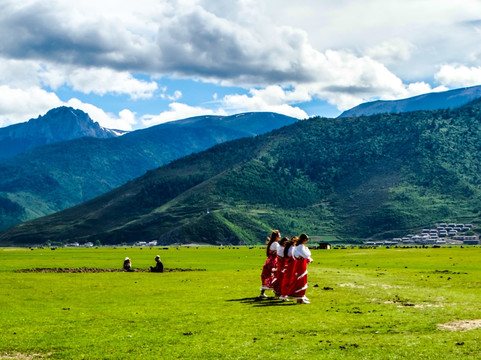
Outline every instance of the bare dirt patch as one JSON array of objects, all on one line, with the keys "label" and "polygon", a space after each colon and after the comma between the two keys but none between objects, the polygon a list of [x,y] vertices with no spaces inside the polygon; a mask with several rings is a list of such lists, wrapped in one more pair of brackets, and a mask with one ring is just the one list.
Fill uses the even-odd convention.
[{"label": "bare dirt patch", "polygon": [[[14,272],[25,273],[94,273],[117,272],[125,272],[121,269],[97,268],[83,267],[78,268],[41,268],[23,269],[17,270]],[[174,268],[164,268],[164,272],[177,272],[200,271],[206,271],[206,269]],[[133,273],[134,272],[150,272],[150,269],[134,269]]]},{"label": "bare dirt patch", "polygon": [[388,304],[397,304],[397,307],[401,308],[404,307],[412,307],[420,309],[429,308],[433,308],[444,307],[444,305],[442,304],[436,304],[428,303],[416,304],[406,301],[400,302],[398,301],[388,300],[383,303]]},{"label": "bare dirt patch", "polygon": [[464,331],[473,330],[481,328],[481,319],[477,319],[473,320],[462,320],[454,321],[443,324],[438,324],[438,328],[442,330],[457,331]]},{"label": "bare dirt patch", "polygon": [[427,308],[438,308],[446,306],[443,304],[437,304],[427,303],[423,303],[421,304],[415,304],[414,307],[417,308],[422,308],[420,309]]},{"label": "bare dirt patch", "polygon": [[343,287],[358,288],[365,288],[365,286],[351,283],[346,283],[342,284],[339,284],[339,287]]}]

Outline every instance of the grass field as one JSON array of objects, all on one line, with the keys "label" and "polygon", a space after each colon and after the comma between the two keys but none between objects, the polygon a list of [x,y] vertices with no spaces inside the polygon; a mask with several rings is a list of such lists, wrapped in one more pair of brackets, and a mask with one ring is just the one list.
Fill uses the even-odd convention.
[{"label": "grass field", "polygon": [[[337,359],[481,359],[481,328],[477,329],[481,318],[481,247],[385,249],[349,249],[313,250],[314,263],[309,265],[309,288],[306,295],[312,300],[310,305],[297,305],[291,302],[284,303],[274,299],[258,300],[260,274],[265,258],[265,251],[260,248],[171,248],[163,250],[157,248],[39,249],[0,249],[0,359]],[[53,273],[16,272],[21,269],[36,268],[119,268],[127,255],[131,258],[134,268],[149,268],[158,253],[167,268],[202,269],[207,271],[170,272],[159,274],[145,272]],[[443,328],[439,325],[462,320],[457,328]]]}]

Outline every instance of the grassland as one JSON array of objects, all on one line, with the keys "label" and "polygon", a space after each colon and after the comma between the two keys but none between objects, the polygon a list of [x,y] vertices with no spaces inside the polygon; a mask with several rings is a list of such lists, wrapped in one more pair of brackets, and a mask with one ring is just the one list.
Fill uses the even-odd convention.
[{"label": "grassland", "polygon": [[[309,305],[297,305],[272,299],[262,300],[257,299],[261,269],[266,255],[261,248],[214,248],[171,248],[163,250],[157,248],[39,249],[0,249],[0,359],[257,359],[479,359],[481,355],[481,329],[458,331],[443,329],[438,325],[461,320],[467,321],[481,319],[481,248],[343,249],[313,250],[314,263],[309,266]],[[203,269],[207,271],[172,272],[160,274],[143,272],[61,273],[16,272],[28,268],[119,268],[127,255],[132,259],[134,268],[144,269],[151,265],[158,253],[167,268]]]}]

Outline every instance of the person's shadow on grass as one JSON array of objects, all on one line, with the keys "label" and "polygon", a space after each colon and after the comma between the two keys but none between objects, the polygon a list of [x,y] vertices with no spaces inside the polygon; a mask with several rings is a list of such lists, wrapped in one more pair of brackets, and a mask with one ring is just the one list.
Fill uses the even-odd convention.
[{"label": "person's shadow on grass", "polygon": [[293,302],[289,302],[283,301],[273,297],[270,297],[264,298],[256,296],[257,297],[248,297],[239,299],[235,299],[225,300],[228,302],[232,302],[236,301],[245,304],[251,305],[254,307],[278,306],[283,306],[294,305],[297,303]]}]

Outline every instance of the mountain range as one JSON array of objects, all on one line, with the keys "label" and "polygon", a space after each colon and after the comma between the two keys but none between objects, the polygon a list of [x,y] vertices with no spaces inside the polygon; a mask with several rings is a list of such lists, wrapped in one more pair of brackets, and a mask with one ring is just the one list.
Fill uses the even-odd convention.
[{"label": "mountain range", "polygon": [[381,100],[364,103],[357,106],[342,113],[339,117],[351,117],[366,116],[383,113],[399,113],[422,110],[432,110],[454,108],[467,104],[469,102],[481,97],[481,86],[476,86],[472,87],[462,88],[448,91],[428,93],[406,99],[389,101]]},{"label": "mountain range", "polygon": [[53,143],[85,137],[102,138],[102,139],[116,137],[125,133],[125,131],[115,130],[104,128],[90,118],[89,115],[80,110],[74,109],[70,107],[60,107],[51,110],[44,115],[26,122],[12,125],[6,127],[0,128],[0,161],[11,157],[37,147]]},{"label": "mountain range", "polygon": [[[0,162],[0,230],[19,223],[53,213],[81,203],[113,189],[143,174],[148,170],[158,167],[180,157],[204,150],[216,144],[238,138],[258,135],[280,127],[294,123],[297,119],[273,113],[248,113],[229,116],[203,116],[171,122],[117,136],[110,130],[102,128],[85,113],[80,110],[62,107],[50,111],[44,116],[12,128],[19,129],[16,133],[11,131],[12,126],[1,130],[17,135],[9,139],[16,139],[25,146],[17,146],[17,150],[23,149],[23,153]],[[59,141],[68,137],[69,129],[72,137],[85,136],[74,140]],[[35,144],[41,144],[48,140],[53,143],[25,150]]]},{"label": "mountain range", "polygon": [[399,236],[439,221],[462,221],[477,223],[481,221],[481,100],[454,109],[373,115],[354,118],[311,118],[259,136],[230,141],[171,162],[90,201],[57,213],[18,225],[0,234],[0,243],[4,245],[97,241],[107,244],[118,244],[157,239],[160,244],[184,243],[249,244],[262,242],[270,230],[276,228],[291,236],[301,232],[353,243],[362,239]]}]

